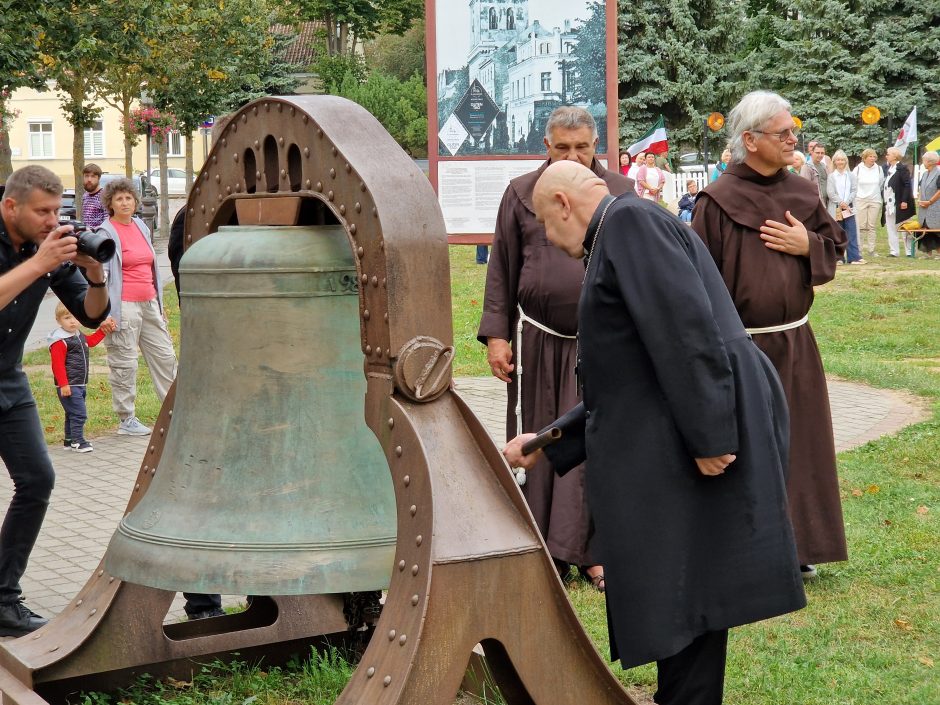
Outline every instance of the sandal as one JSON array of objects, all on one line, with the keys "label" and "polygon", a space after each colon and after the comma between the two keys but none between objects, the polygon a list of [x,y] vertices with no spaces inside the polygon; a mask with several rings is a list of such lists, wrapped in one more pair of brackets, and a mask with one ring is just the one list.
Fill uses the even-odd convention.
[{"label": "sandal", "polygon": [[589,576],[591,584],[601,593],[605,593],[606,586],[605,583],[605,577],[603,573],[601,573],[593,576]]}]

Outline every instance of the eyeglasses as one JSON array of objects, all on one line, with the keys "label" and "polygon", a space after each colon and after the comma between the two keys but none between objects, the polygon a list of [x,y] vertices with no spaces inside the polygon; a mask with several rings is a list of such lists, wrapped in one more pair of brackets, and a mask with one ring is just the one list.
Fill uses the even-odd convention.
[{"label": "eyeglasses", "polygon": [[750,132],[774,136],[776,136],[780,142],[785,142],[792,136],[793,139],[798,141],[800,134],[800,130],[797,128],[792,128],[779,132],[767,132],[760,130],[750,130]]}]

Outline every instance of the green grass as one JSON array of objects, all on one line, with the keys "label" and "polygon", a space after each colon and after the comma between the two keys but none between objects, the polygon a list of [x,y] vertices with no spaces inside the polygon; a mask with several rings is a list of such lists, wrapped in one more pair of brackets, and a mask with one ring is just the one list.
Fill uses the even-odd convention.
[{"label": "green grass", "polygon": [[[821,567],[821,578],[807,587],[809,606],[800,612],[731,631],[725,701],[730,705],[929,705],[940,702],[940,539],[940,261],[878,258],[866,266],[840,267],[835,281],[819,290],[811,318],[827,371],[846,379],[918,394],[929,403],[930,419],[838,456],[850,561]],[[256,695],[258,703],[332,702],[333,694],[298,696],[307,684],[329,676],[338,690],[349,674],[349,664],[317,660],[310,664],[266,671],[244,667],[217,667],[188,686],[147,683],[124,700],[137,703],[246,703]],[[485,268],[474,264],[473,247],[452,247],[451,257],[457,375],[487,375],[484,349],[475,338],[481,308]],[[603,597],[578,584],[569,592],[585,627],[603,655],[608,652]],[[655,688],[655,666],[614,671],[635,692],[650,694]],[[140,407],[145,424],[156,415],[156,407]],[[101,428],[110,429],[116,421],[112,414]],[[94,417],[109,417],[110,398],[105,409]],[[149,383],[142,369],[141,396]]]}]

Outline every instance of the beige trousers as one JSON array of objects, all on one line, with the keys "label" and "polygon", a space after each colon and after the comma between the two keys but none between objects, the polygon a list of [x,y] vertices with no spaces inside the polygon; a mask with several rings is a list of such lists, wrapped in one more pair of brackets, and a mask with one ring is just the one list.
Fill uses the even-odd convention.
[{"label": "beige trousers", "polygon": [[114,410],[122,421],[135,415],[136,383],[138,364],[138,348],[146,362],[156,391],[162,403],[177,373],[177,361],[171,338],[156,299],[145,302],[121,302],[120,307],[121,328],[113,332],[105,338]]},{"label": "beige trousers", "polygon": [[859,249],[861,250],[864,242],[869,254],[875,254],[876,238],[876,228],[879,223],[881,210],[882,205],[880,201],[859,199],[855,201],[857,219]]}]

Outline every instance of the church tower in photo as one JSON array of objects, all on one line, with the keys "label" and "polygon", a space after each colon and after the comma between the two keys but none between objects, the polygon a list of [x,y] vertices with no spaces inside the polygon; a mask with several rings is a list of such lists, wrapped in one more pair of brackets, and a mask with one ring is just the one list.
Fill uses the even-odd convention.
[{"label": "church tower in photo", "polygon": [[529,0],[470,0],[469,5],[472,28],[470,51],[468,57],[469,81],[478,80],[484,87],[489,95],[496,100],[496,75],[492,60],[492,56],[495,51],[514,39],[520,31],[529,27]]}]

